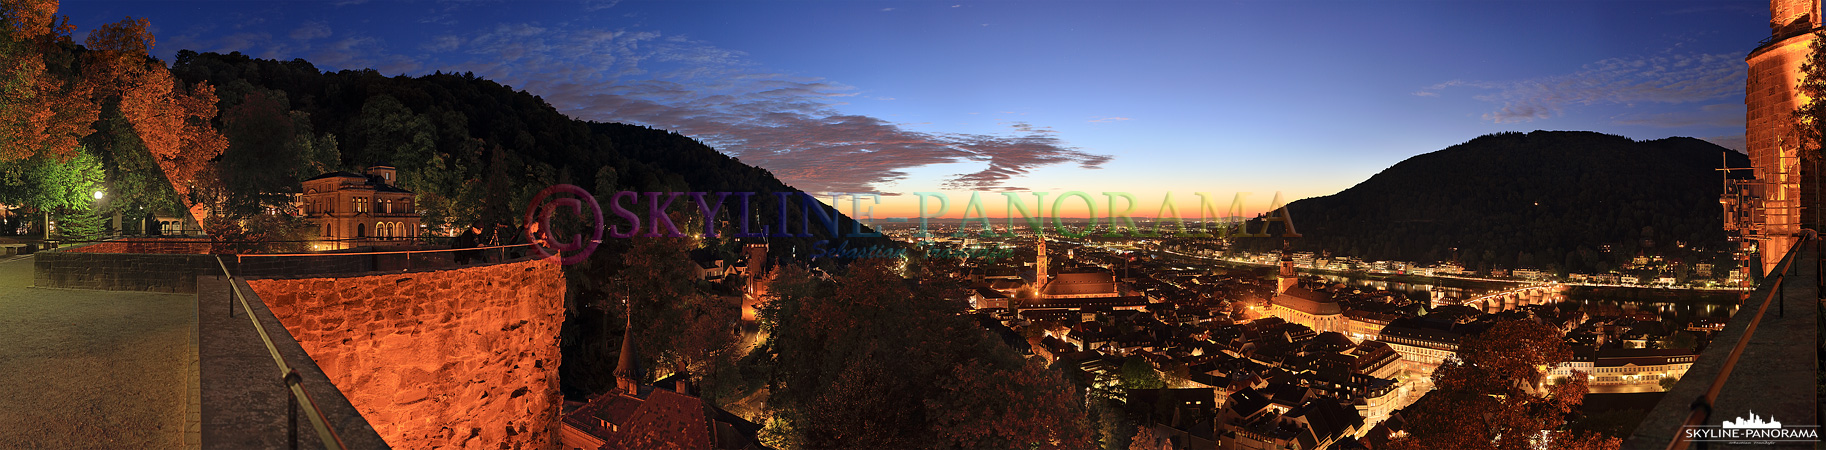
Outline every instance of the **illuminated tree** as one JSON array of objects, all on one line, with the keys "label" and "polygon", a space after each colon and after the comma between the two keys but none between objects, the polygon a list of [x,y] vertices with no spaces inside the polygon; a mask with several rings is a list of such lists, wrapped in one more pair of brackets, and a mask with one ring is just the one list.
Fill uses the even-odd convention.
[{"label": "illuminated tree", "polygon": [[181,199],[186,200],[195,215],[221,209],[220,199],[207,200],[192,194],[220,181],[211,176],[211,162],[228,147],[228,140],[209,123],[216,114],[216,100],[213,88],[207,84],[201,84],[189,89],[179,85],[161,65],[142,72],[140,82],[121,93],[121,109]]},{"label": "illuminated tree", "polygon": [[[0,182],[0,203],[29,206],[43,213],[41,225],[48,221],[49,214],[55,212],[79,214],[78,222],[95,222],[92,209],[95,200],[94,195],[103,179],[102,167],[92,155],[78,147],[75,155],[66,161],[60,161],[48,154],[40,154],[12,164],[15,170],[9,170]],[[94,223],[79,223],[76,231],[93,231],[81,229]]]},{"label": "illuminated tree", "polygon": [[1458,354],[1458,359],[1446,362],[1433,373],[1435,389],[1406,410],[1409,436],[1389,442],[1392,449],[1476,449],[1527,450],[1537,449],[1539,440],[1546,439],[1551,449],[1615,449],[1621,441],[1594,434],[1565,431],[1566,418],[1581,404],[1588,387],[1582,373],[1577,373],[1561,384],[1545,384],[1547,370],[1570,359],[1572,352],[1556,328],[1529,319],[1499,322],[1482,334],[1467,339]]},{"label": "illuminated tree", "polygon": [[1159,449],[1159,440],[1153,431],[1152,427],[1143,426],[1137,428],[1137,432],[1133,438],[1129,446],[1129,450],[1155,450]]},{"label": "illuminated tree", "polygon": [[1120,379],[1124,387],[1128,389],[1158,389],[1165,388],[1166,384],[1159,371],[1147,360],[1139,356],[1131,356],[1126,359],[1121,367]]},{"label": "illuminated tree", "polygon": [[0,75],[0,163],[19,161],[40,154],[61,162],[77,156],[78,139],[92,132],[89,125],[95,121],[99,109],[90,99],[88,85],[68,81],[74,58],[65,48],[71,43],[70,33],[75,29],[65,17],[55,16],[59,2],[52,0],[0,0]]},{"label": "illuminated tree", "polygon": [[1819,200],[1820,190],[1820,150],[1826,136],[1826,101],[1821,98],[1826,95],[1826,31],[1815,31],[1808,54],[1802,65],[1802,72],[1797,89],[1808,101],[1793,112],[1793,119],[1800,143],[1799,155],[1810,164],[1802,179],[1803,186],[1814,196],[1813,204],[1805,205],[1805,209],[1813,210],[1810,218],[1802,218],[1812,223],[1808,226],[1817,228],[1821,221]]},{"label": "illuminated tree", "polygon": [[214,88],[207,84],[187,87],[174,79],[163,64],[148,57],[155,40],[147,30],[149,23],[144,19],[129,19],[117,23],[105,25],[91,32],[85,42],[90,51],[82,80],[95,97],[104,99],[118,96],[121,113],[133,127],[147,150],[163,172],[181,201],[185,202],[199,221],[220,208],[219,204],[201,201],[193,194],[201,188],[218,182],[209,175],[211,162],[227,148],[229,142],[214,127],[211,121],[217,115]]},{"label": "illuminated tree", "polygon": [[1814,160],[1818,158],[1823,136],[1826,136],[1826,101],[1821,98],[1826,95],[1826,31],[1816,31],[1807,56],[1802,65],[1802,71],[1797,90],[1808,99],[1807,103],[1799,106],[1793,113],[1798,133],[1803,140],[1801,151],[1803,157],[1809,160]]}]

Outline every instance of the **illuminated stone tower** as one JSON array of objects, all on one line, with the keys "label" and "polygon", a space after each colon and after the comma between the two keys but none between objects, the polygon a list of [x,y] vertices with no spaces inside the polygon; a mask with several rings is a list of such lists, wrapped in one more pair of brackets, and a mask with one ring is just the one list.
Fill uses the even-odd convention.
[{"label": "illuminated stone tower", "polygon": [[1035,288],[1035,293],[1044,292],[1044,288],[1048,281],[1048,257],[1047,253],[1046,240],[1043,235],[1038,238],[1037,250]]},{"label": "illuminated stone tower", "polygon": [[1802,63],[1807,57],[1813,37],[1812,32],[1820,26],[1820,0],[1770,0],[1771,35],[1746,57],[1749,69],[1746,91],[1746,145],[1757,182],[1751,193],[1761,200],[1762,209],[1752,219],[1752,230],[1744,230],[1747,237],[1760,235],[1760,254],[1763,272],[1771,271],[1796,241],[1795,235],[1802,228],[1801,167],[1798,152],[1800,139],[1793,125],[1792,113],[1807,100],[1798,91]]},{"label": "illuminated stone tower", "polygon": [[1290,252],[1284,249],[1281,255],[1276,294],[1286,293],[1291,288],[1297,285],[1298,281],[1298,276],[1295,270],[1294,263]]}]

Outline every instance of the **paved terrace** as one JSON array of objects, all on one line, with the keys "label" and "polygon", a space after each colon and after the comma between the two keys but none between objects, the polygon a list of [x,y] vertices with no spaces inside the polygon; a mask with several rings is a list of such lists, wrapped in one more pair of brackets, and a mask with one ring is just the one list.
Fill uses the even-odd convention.
[{"label": "paved terrace", "polygon": [[[1817,383],[1819,314],[1817,247],[1811,241],[1802,246],[1782,292],[1778,292],[1776,303],[1770,305],[1719,395],[1713,410],[1705,425],[1718,426],[1721,422],[1739,417],[1748,418],[1751,411],[1763,418],[1777,420],[1787,426],[1819,424]],[[1716,379],[1732,346],[1743,336],[1750,320],[1766,298],[1773,281],[1765,280],[1700,356],[1686,374],[1634,431],[1622,449],[1664,450],[1691,411],[1690,406]],[[1816,443],[1791,443],[1771,445],[1695,445],[1693,449],[1753,448],[1758,449],[1795,448],[1816,448]]]},{"label": "paved terrace", "polygon": [[0,257],[0,446],[19,448],[195,448],[199,443],[196,401],[196,295],[33,288],[33,257]]}]

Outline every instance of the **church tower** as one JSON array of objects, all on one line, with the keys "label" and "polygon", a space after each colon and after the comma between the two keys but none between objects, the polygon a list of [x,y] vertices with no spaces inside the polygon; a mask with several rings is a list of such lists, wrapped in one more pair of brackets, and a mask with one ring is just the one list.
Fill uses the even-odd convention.
[{"label": "church tower", "polygon": [[1044,288],[1048,281],[1048,259],[1046,239],[1043,235],[1038,238],[1036,263],[1035,292],[1037,293],[1044,292]]},{"label": "church tower", "polygon": [[1809,54],[1814,31],[1821,25],[1821,0],[1770,0],[1770,36],[1745,59],[1749,66],[1746,90],[1746,149],[1752,165],[1756,182],[1750,192],[1762,204],[1762,212],[1751,218],[1752,223],[1745,236],[1760,240],[1760,256],[1764,273],[1773,269],[1798,239],[1794,236],[1803,227],[1800,151],[1801,138],[1793,124],[1792,112],[1808,101],[1798,90],[1802,64]]},{"label": "church tower", "polygon": [[613,373],[617,380],[617,389],[629,396],[638,396],[638,370],[633,339],[631,301],[630,299],[627,314],[627,323],[620,352],[618,364]]},{"label": "church tower", "polygon": [[1298,276],[1295,270],[1291,252],[1284,248],[1281,254],[1276,294],[1282,294],[1298,284]]}]

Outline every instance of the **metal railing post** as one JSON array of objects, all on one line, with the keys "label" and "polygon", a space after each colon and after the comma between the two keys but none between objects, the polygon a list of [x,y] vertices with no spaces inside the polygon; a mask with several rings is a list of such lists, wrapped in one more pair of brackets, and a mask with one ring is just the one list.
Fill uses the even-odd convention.
[{"label": "metal railing post", "polygon": [[[230,295],[226,296],[228,317],[232,318],[235,317],[234,310],[235,295],[239,292],[231,289]],[[232,285],[233,280],[224,267],[224,280]],[[219,263],[221,263],[221,257],[219,254],[217,257]],[[240,257],[237,254],[237,259]],[[238,267],[240,265],[238,260]]]},{"label": "metal railing post", "polygon": [[[289,449],[296,450],[299,448],[298,442],[297,425],[298,402],[296,397],[292,395],[286,395],[288,402],[288,427]],[[282,383],[289,392],[291,386],[288,380],[282,380]]]}]

